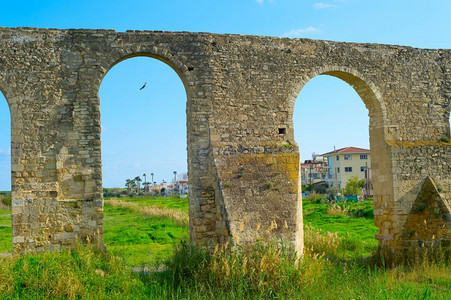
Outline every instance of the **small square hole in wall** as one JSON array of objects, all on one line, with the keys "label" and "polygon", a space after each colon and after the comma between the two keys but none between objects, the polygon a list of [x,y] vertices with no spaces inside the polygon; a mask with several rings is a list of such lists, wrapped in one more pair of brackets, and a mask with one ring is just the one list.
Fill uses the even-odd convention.
[{"label": "small square hole in wall", "polygon": [[286,134],[286,128],[279,128],[278,131],[279,134],[284,134],[282,135]]}]

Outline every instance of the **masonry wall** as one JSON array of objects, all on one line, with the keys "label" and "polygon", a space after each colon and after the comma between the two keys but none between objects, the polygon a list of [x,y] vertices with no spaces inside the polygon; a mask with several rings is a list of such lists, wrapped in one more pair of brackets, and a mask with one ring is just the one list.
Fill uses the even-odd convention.
[{"label": "masonry wall", "polygon": [[302,251],[303,240],[299,172],[299,150],[294,138],[292,118],[294,102],[303,85],[315,76],[322,74],[338,77],[353,86],[369,110],[370,122],[370,140],[375,199],[375,221],[380,230],[377,237],[382,243],[396,247],[400,245],[403,229],[424,180],[428,175],[441,187],[439,199],[447,205],[451,205],[449,122],[451,92],[450,77],[450,50],[428,50],[388,45],[343,43],[300,39],[293,40],[278,38],[201,33],[135,32],[118,33],[106,30],[65,30],[20,28],[14,29],[2,28],[0,32],[0,87],[11,109],[12,125],[13,246],[15,252],[55,250],[72,247],[78,239],[103,245],[103,204],[102,191],[99,87],[104,76],[117,62],[135,56],[149,56],[166,62],[179,74],[187,92],[187,137],[190,204],[190,237],[193,242],[210,244],[225,243],[232,237],[239,243],[248,243],[263,235],[282,237]]}]

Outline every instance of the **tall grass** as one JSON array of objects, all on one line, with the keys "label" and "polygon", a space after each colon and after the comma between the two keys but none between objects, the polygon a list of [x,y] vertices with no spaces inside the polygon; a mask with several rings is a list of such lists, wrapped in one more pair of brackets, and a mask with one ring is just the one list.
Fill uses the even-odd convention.
[{"label": "tall grass", "polygon": [[78,246],[73,251],[62,251],[58,253],[49,253],[8,257],[0,259],[0,291],[2,299],[124,299],[124,295],[131,297],[142,297],[147,294],[147,288],[125,265],[122,260],[105,252],[99,251],[90,246]]},{"label": "tall grass", "polygon": [[440,251],[431,260],[430,251],[426,246],[413,249],[403,255],[412,255],[409,260],[398,261],[388,266],[382,255],[376,255],[370,260],[356,260],[340,261],[329,258],[333,247],[323,248],[319,245],[314,245],[317,241],[310,242],[315,250],[308,248],[300,261],[291,247],[278,241],[245,246],[231,245],[217,248],[213,253],[202,247],[192,245],[184,241],[177,245],[165,271],[140,274],[132,273],[121,259],[105,252],[95,250],[90,246],[77,246],[75,250],[51,253],[17,256],[0,259],[0,298],[5,299],[451,299],[451,262],[449,256],[450,248],[433,248]]},{"label": "tall grass", "polygon": [[185,242],[177,246],[174,255],[168,263],[168,270],[165,276],[160,277],[164,286],[171,287],[173,297],[178,298],[213,299],[358,299],[451,299],[451,270],[450,247],[441,247],[417,246],[390,257],[397,258],[389,263],[382,249],[369,258],[347,260],[337,259],[335,256],[346,243],[334,233],[326,236],[309,228],[305,237],[307,246],[301,261],[296,259],[296,254],[290,246],[280,242],[258,243],[251,246],[240,246],[234,245],[217,248],[211,256],[206,249],[192,246]]},{"label": "tall grass", "polygon": [[176,249],[174,255],[168,263],[169,268],[168,273],[173,286],[194,297],[238,299],[261,298],[291,298],[299,296],[299,290],[293,289],[293,285],[306,287],[315,283],[315,279],[328,267],[327,262],[318,255],[306,254],[300,262],[297,258],[296,252],[289,246],[275,242],[269,243],[257,243],[252,246],[241,247],[236,245],[231,246],[219,247],[211,254],[205,249],[192,246],[185,242],[180,244]]},{"label": "tall grass", "polygon": [[125,208],[131,211],[136,212],[140,214],[145,217],[161,217],[166,218],[171,221],[175,224],[179,226],[188,226],[189,221],[188,214],[181,210],[169,209],[164,207],[150,206],[145,206],[138,203],[132,202],[128,202],[117,200],[112,199],[110,200],[105,200],[105,203],[114,207],[118,207]]},{"label": "tall grass", "polygon": [[[372,256],[364,258],[358,255],[345,255],[349,253],[359,254],[369,250],[362,251],[362,241],[351,235],[339,234],[310,226],[305,227],[305,252],[300,260],[291,245],[278,241],[260,241],[250,245],[231,244],[215,248],[214,253],[200,246],[194,246],[185,240],[175,246],[173,254],[166,260],[163,271],[135,274],[123,258],[95,249],[90,245],[78,245],[73,251],[17,256],[0,259],[0,298],[5,299],[451,299],[451,249],[449,245],[413,245],[407,250],[394,253],[384,247],[372,252]],[[122,203],[118,201],[111,205],[138,212],[143,217],[153,213],[138,203]],[[325,207],[320,217],[341,220],[350,216],[329,216]],[[320,207],[310,206],[310,217],[319,215]],[[157,214],[166,218],[169,213],[157,209]],[[172,218],[183,224],[183,218]]]},{"label": "tall grass", "polygon": [[169,297],[189,299],[358,299],[451,299],[451,262],[448,255],[450,248],[437,249],[443,254],[432,258],[428,254],[428,247],[419,247],[403,253],[402,257],[410,257],[409,260],[398,261],[388,266],[383,256],[379,253],[370,259],[337,260],[329,258],[339,250],[334,249],[341,246],[338,237],[333,236],[334,243],[328,243],[316,237],[310,244],[301,260],[296,260],[296,254],[290,246],[275,242],[242,247],[235,245],[218,248],[211,256],[206,249],[192,246],[185,242],[177,246],[173,257],[167,263],[168,269],[164,275],[160,274],[160,283],[154,287],[154,291],[158,292],[157,286],[164,286],[169,289]]}]

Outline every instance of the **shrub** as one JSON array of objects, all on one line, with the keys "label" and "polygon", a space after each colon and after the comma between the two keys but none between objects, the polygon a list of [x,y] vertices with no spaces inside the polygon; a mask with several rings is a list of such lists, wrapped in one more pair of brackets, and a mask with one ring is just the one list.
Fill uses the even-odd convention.
[{"label": "shrub", "polygon": [[326,199],[330,201],[335,201],[337,196],[337,195],[340,191],[337,187],[331,186],[333,187],[329,187],[326,192],[327,192],[327,194]]},{"label": "shrub", "polygon": [[328,184],[315,184],[312,189],[313,192],[321,194],[326,194],[328,188]]},{"label": "shrub", "polygon": [[0,195],[0,201],[2,205],[10,207],[11,205],[11,197],[4,196]]},{"label": "shrub", "polygon": [[359,180],[357,176],[351,176],[345,186],[344,193],[346,195],[360,195],[361,192],[365,184],[365,179]]},{"label": "shrub", "polygon": [[306,201],[310,201],[312,203],[321,203],[325,201],[325,197],[324,196],[319,194],[314,193],[308,196],[303,198]]}]

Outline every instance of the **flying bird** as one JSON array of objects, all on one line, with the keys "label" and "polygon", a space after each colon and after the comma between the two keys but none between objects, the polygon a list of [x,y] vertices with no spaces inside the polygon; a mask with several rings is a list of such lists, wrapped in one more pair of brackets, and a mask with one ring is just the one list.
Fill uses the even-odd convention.
[{"label": "flying bird", "polygon": [[144,84],[140,89],[141,90],[145,88],[146,86],[146,81]]}]

